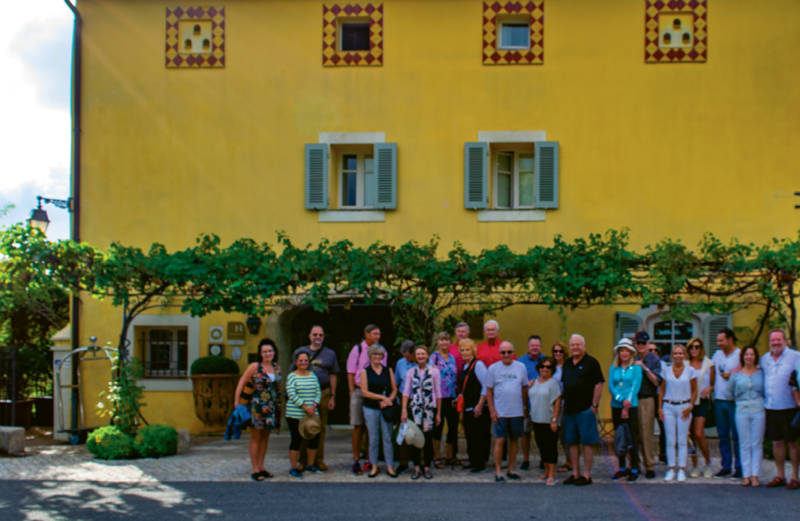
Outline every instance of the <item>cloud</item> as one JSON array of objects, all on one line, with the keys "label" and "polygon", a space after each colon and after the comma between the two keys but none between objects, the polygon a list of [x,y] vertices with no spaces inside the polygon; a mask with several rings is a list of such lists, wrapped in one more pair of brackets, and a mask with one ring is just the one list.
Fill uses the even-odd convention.
[{"label": "cloud", "polygon": [[[59,199],[69,199],[69,171],[62,169],[52,169],[46,183],[40,183],[32,181],[25,182],[15,187],[6,189],[0,189],[0,207],[9,203],[15,206],[6,216],[0,217],[0,227],[28,220],[31,211],[36,205],[36,197],[40,196]],[[52,205],[44,205],[43,209],[47,211],[50,222],[47,232],[48,239],[70,239],[70,215],[66,210],[60,209]]]},{"label": "cloud", "polygon": [[25,66],[25,78],[35,86],[37,97],[45,107],[69,111],[70,107],[70,91],[72,39],[73,26],[68,19],[60,18],[37,19],[23,26],[11,42],[9,48],[11,55],[18,58]]}]

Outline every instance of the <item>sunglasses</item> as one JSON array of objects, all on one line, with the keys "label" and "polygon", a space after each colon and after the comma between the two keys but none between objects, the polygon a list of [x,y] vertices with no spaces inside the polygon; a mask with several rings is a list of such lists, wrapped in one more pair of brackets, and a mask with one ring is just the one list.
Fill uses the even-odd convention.
[{"label": "sunglasses", "polygon": [[566,351],[560,350],[554,350],[553,352],[554,354],[558,354],[558,353],[562,354]]},{"label": "sunglasses", "polygon": [[503,355],[511,354],[514,352],[512,351],[500,351],[500,354]]},{"label": "sunglasses", "polygon": [[552,370],[552,365],[548,364],[542,366],[541,369],[545,369]]},{"label": "sunglasses", "polygon": [[698,345],[693,345],[688,348],[694,350],[696,349],[698,350],[702,347]]}]

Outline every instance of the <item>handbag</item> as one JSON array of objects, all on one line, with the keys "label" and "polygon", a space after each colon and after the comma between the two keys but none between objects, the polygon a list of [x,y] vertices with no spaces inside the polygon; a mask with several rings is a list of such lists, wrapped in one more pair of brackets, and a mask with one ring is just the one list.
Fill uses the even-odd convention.
[{"label": "handbag", "polygon": [[[465,401],[462,389],[462,392],[458,397],[456,401],[456,407],[457,412],[462,413],[465,411]],[[464,380],[463,389],[465,389],[468,381],[469,374],[467,374]]]}]

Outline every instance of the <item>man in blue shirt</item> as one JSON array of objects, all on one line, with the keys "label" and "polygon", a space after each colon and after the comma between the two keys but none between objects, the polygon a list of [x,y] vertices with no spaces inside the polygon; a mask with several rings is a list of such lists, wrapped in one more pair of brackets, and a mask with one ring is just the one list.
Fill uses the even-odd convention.
[{"label": "man in blue shirt", "polygon": [[[528,341],[528,353],[517,360],[526,367],[529,389],[533,384],[534,380],[540,376],[536,368],[538,363],[544,356],[541,352],[542,344],[540,335],[531,335]],[[531,438],[531,433],[533,429],[533,425],[528,416],[524,420],[524,432],[522,438],[523,461],[520,470],[526,471],[529,470],[529,461]],[[540,463],[540,470],[543,470],[543,464]]]}]

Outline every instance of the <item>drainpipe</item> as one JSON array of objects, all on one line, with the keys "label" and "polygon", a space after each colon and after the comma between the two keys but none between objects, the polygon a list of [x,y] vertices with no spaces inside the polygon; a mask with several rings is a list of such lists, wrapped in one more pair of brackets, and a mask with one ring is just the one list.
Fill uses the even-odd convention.
[{"label": "drainpipe", "polygon": [[[68,0],[64,0],[66,4],[74,14],[74,22],[72,56],[71,91],[72,147],[72,174],[71,197],[71,239],[76,242],[80,242],[80,238],[81,164],[81,148],[80,144],[81,128],[81,64],[82,47],[81,43],[82,29],[82,18],[76,6]],[[71,316],[72,350],[79,349],[80,325],[80,299],[78,293],[73,292],[71,306]],[[78,425],[79,397],[79,388],[73,387],[71,395],[72,412],[71,417],[71,429],[77,429]],[[78,385],[78,359],[72,365],[72,385]]]}]

